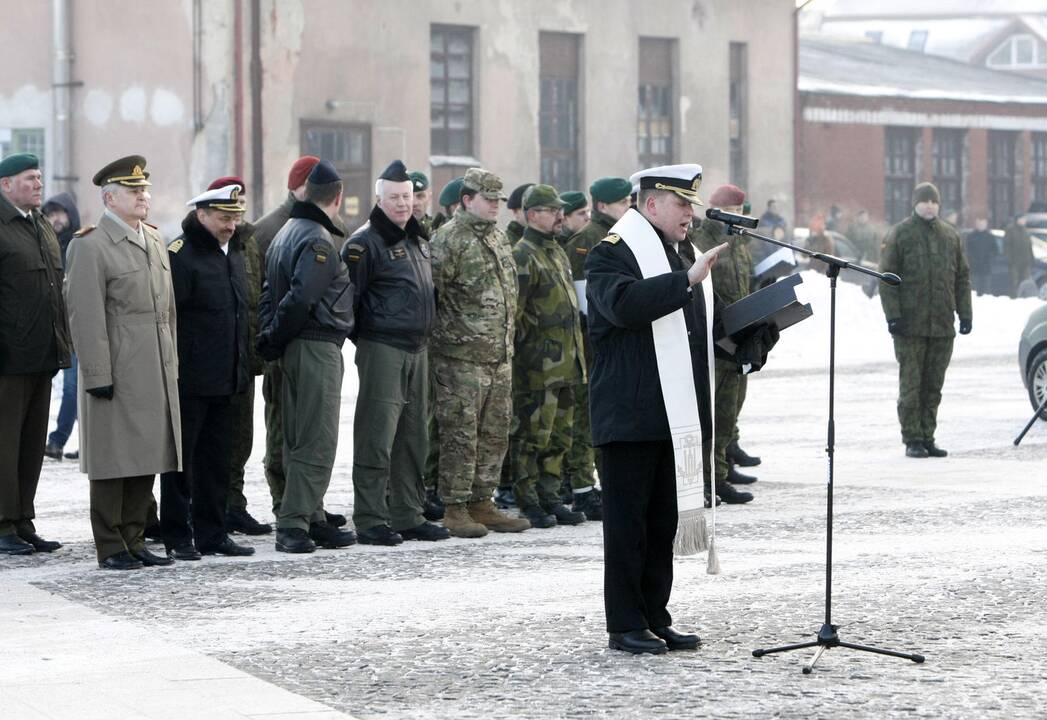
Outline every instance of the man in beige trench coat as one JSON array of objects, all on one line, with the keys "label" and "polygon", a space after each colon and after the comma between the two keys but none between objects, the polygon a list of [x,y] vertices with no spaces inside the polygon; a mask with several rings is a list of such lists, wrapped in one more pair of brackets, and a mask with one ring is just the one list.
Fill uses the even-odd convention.
[{"label": "man in beige trench coat", "polygon": [[81,446],[80,464],[90,481],[90,514],[99,565],[104,569],[125,570],[172,563],[169,558],[153,554],[144,545],[144,531],[155,473],[181,470],[180,416],[177,383],[176,320],[168,251],[158,230],[144,222],[149,210],[148,174],[142,156],[130,156],[111,163],[94,175],[93,183],[100,187],[105,210],[97,226],[84,227],[70,243],[67,258],[66,298],[74,347],[80,361],[78,391],[79,395]]}]

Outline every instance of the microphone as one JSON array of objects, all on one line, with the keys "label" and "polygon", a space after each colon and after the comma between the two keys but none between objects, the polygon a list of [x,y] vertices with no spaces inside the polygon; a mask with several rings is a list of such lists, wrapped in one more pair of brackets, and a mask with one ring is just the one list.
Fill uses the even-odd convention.
[{"label": "microphone", "polygon": [[897,286],[901,284],[901,278],[897,275],[893,273],[883,273],[882,281],[892,286]]},{"label": "microphone", "polygon": [[729,225],[734,225],[746,228],[753,229],[757,227],[759,220],[756,218],[744,215],[735,214],[726,212],[718,208],[709,208],[706,212],[706,217]]}]

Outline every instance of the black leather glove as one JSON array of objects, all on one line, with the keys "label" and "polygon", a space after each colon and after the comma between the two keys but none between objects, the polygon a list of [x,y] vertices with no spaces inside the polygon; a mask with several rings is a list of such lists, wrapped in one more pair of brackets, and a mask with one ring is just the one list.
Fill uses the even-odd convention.
[{"label": "black leather glove", "polygon": [[267,333],[260,333],[257,337],[255,347],[260,357],[267,361],[271,362],[280,358],[283,353],[283,349],[275,346],[271,344],[269,334]]},{"label": "black leather glove", "polygon": [[776,326],[772,323],[759,326],[745,339],[740,342],[735,354],[735,360],[740,366],[750,365],[750,373],[759,371],[766,363],[769,351],[778,341],[780,334]]},{"label": "black leather glove", "polygon": [[105,386],[87,389],[86,392],[96,398],[107,400],[111,400],[114,395],[114,386],[112,385]]},{"label": "black leather glove", "polygon": [[889,333],[893,335],[902,335],[902,322],[901,318],[896,318],[892,319],[888,319],[887,322]]},{"label": "black leather glove", "polygon": [[972,329],[972,320],[968,319],[967,320],[961,319],[959,325],[959,333],[962,335],[966,335],[970,333]]}]

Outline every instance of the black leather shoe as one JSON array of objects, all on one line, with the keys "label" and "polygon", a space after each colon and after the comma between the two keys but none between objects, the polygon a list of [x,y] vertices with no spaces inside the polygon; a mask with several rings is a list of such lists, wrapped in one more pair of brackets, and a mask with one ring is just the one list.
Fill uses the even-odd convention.
[{"label": "black leather shoe", "polygon": [[662,639],[670,650],[692,650],[697,649],[701,642],[699,636],[695,634],[683,633],[679,632],[670,626],[652,629],[653,634]]},{"label": "black leather shoe", "polygon": [[98,563],[101,569],[112,570],[131,570],[143,568],[142,562],[134,557],[126,551],[121,551],[106,558]]},{"label": "black leather shoe", "polygon": [[155,554],[143,546],[141,550],[130,553],[133,557],[141,562],[145,567],[164,566],[168,566],[174,564],[174,558],[167,556],[163,556]]},{"label": "black leather shoe", "polygon": [[71,460],[79,460],[80,454],[79,450],[64,453],[64,458]]},{"label": "black leather shoe", "polygon": [[45,456],[56,460],[61,460],[63,455],[63,448],[51,442],[49,442],[45,445],[44,454]]},{"label": "black leather shoe", "polygon": [[594,487],[585,493],[577,494],[573,494],[573,503],[572,510],[583,513],[586,519],[592,521],[602,521],[602,497],[599,489]]},{"label": "black leather shoe", "polygon": [[555,517],[557,524],[564,525],[578,525],[584,523],[586,519],[585,512],[575,511],[562,504],[558,503],[550,507],[544,508],[547,512]]},{"label": "black leather shoe", "polygon": [[916,442],[912,443],[907,443],[906,447],[905,456],[912,458],[929,458],[929,453],[923,443]]},{"label": "black leather shoe", "polygon": [[15,555],[26,555],[33,554],[35,550],[34,546],[24,540],[16,534],[0,535],[0,554]]},{"label": "black leather shoe", "polygon": [[215,555],[236,556],[241,557],[255,555],[255,548],[248,546],[239,544],[235,542],[227,535],[218,542],[206,545],[199,546],[198,550],[201,555]]},{"label": "black leather shoe", "polygon": [[344,527],[347,523],[347,519],[345,515],[332,513],[325,511],[326,523],[336,528]]},{"label": "black leather shoe", "polygon": [[424,522],[419,525],[414,527],[398,531],[399,535],[406,541],[410,540],[419,541],[438,541],[450,538],[450,531],[443,527],[429,522]]},{"label": "black leather shoe", "polygon": [[744,504],[751,501],[755,498],[751,493],[738,490],[728,483],[719,481],[716,485],[717,496],[726,504]]},{"label": "black leather shoe", "polygon": [[445,506],[436,489],[432,488],[427,490],[427,494],[423,510],[423,515],[425,519],[431,522],[442,520],[445,514]]},{"label": "black leather shoe", "polygon": [[238,532],[245,535],[254,536],[269,534],[273,531],[270,524],[258,522],[246,509],[238,508],[228,510],[226,517],[226,529],[230,532]]},{"label": "black leather shoe", "polygon": [[738,471],[732,465],[729,469],[726,479],[727,482],[733,485],[742,485],[755,483],[757,481],[757,477],[744,474]]},{"label": "black leather shoe", "polygon": [[726,447],[726,453],[728,460],[741,467],[753,467],[761,464],[761,459],[755,456],[751,456],[739,447],[737,441],[733,441]]},{"label": "black leather shoe", "polygon": [[297,528],[276,528],[275,548],[277,551],[289,553],[313,553],[316,549],[316,545],[304,530]]},{"label": "black leather shoe", "polygon": [[357,543],[357,537],[354,531],[344,531],[326,524],[327,523],[310,523],[309,536],[319,548],[334,549],[346,547],[353,545]]},{"label": "black leather shoe", "polygon": [[521,508],[520,515],[525,518],[530,522],[532,527],[544,529],[555,527],[557,524],[557,520],[555,516],[548,513],[540,507],[534,506],[530,507]]},{"label": "black leather shoe", "polygon": [[941,458],[949,455],[947,451],[936,446],[934,442],[932,441],[924,443],[924,447],[929,457]]},{"label": "black leather shoe", "polygon": [[608,648],[620,650],[634,654],[648,653],[653,654],[665,654],[668,650],[667,644],[648,629],[609,634]]},{"label": "black leather shoe", "polygon": [[202,558],[201,554],[193,544],[190,543],[167,549],[167,555],[175,560],[184,561],[198,561]]},{"label": "black leather shoe", "polygon": [[515,494],[512,489],[506,489],[498,488],[494,494],[494,501],[499,508],[506,509],[517,505]]},{"label": "black leather shoe", "polygon": [[62,547],[61,543],[56,541],[50,541],[43,538],[35,533],[27,533],[18,535],[22,540],[32,545],[36,552],[52,552]]},{"label": "black leather shoe", "polygon": [[388,546],[400,545],[404,540],[402,535],[393,531],[389,526],[384,524],[369,528],[365,530],[357,532],[358,542],[364,544]]}]

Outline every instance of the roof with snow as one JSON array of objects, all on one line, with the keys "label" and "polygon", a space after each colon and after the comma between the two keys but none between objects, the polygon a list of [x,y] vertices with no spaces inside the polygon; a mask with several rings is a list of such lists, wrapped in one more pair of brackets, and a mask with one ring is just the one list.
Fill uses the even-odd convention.
[{"label": "roof with snow", "polygon": [[871,41],[813,35],[803,35],[799,47],[800,65],[799,88],[800,92],[856,96],[1047,105],[1047,82],[1013,73],[988,69],[953,60],[875,43]]}]

